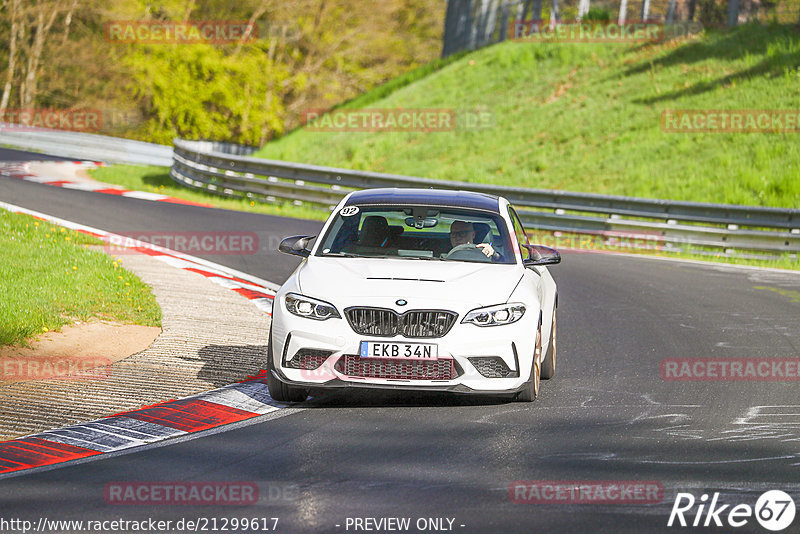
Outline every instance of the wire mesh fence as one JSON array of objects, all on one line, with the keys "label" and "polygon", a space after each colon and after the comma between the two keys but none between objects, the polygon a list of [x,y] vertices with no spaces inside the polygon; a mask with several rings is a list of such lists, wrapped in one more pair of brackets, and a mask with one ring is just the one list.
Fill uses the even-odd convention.
[{"label": "wire mesh fence", "polygon": [[[524,21],[554,25],[588,20],[620,24],[633,21],[647,21],[667,26],[691,23],[693,28],[718,28],[751,22],[787,24],[794,23],[800,25],[800,0],[448,0],[442,56],[445,57],[460,51],[477,49],[514,37],[514,23]],[[668,35],[679,35],[686,32],[664,32]]]}]

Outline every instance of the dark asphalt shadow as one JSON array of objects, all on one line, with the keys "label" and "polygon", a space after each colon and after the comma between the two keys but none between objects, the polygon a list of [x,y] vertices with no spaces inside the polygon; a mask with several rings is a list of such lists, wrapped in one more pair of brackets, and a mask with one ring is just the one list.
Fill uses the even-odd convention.
[{"label": "dark asphalt shadow", "polygon": [[296,406],[312,409],[353,408],[386,408],[409,407],[488,406],[508,404],[512,400],[501,396],[458,393],[397,390],[389,391],[354,387],[335,390],[311,390],[312,397],[305,402]]},{"label": "dark asphalt shadow", "polygon": [[[204,364],[197,375],[198,379],[210,382],[216,388],[226,386],[253,376],[257,376],[266,363],[267,345],[207,345],[198,352]],[[193,358],[181,358],[191,361],[197,361]]]}]

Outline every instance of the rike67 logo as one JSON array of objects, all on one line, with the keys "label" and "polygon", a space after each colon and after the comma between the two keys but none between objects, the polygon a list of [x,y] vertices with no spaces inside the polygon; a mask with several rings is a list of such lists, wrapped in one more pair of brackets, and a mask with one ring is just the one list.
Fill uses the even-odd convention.
[{"label": "rike67 logo", "polygon": [[675,500],[666,526],[695,527],[723,526],[740,527],[747,525],[754,517],[763,528],[775,532],[784,530],[791,525],[795,517],[796,510],[794,501],[790,495],[780,490],[771,490],[762,494],[756,502],[754,507],[744,503],[733,506],[729,504],[718,504],[719,493],[715,492],[710,502],[708,494],[703,494],[698,500],[691,493],[677,493]]}]

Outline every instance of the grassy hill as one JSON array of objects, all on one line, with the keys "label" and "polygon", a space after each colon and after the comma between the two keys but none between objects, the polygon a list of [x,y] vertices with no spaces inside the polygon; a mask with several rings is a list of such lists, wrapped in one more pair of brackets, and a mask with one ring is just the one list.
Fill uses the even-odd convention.
[{"label": "grassy hill", "polygon": [[795,27],[746,25],[728,32],[708,32],[691,38],[650,45],[592,44],[504,43],[458,58],[406,85],[396,82],[393,92],[380,87],[345,107],[396,108],[451,108],[457,110],[482,110],[492,115],[493,127],[439,132],[335,133],[299,129],[265,146],[256,154],[262,157],[326,165],[455,180],[648,197],[771,206],[800,206],[800,133],[666,133],[659,124],[663,109],[800,109],[800,32]]}]

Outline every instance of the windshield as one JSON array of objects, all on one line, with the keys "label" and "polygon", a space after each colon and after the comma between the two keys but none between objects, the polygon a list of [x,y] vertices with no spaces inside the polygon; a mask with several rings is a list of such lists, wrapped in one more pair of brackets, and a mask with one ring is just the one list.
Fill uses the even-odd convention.
[{"label": "windshield", "polygon": [[316,256],[375,257],[422,260],[475,262],[506,264],[516,263],[506,226],[499,214],[473,210],[441,207],[397,206],[347,206],[339,211],[318,248]]}]

